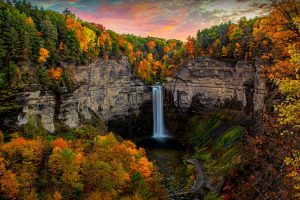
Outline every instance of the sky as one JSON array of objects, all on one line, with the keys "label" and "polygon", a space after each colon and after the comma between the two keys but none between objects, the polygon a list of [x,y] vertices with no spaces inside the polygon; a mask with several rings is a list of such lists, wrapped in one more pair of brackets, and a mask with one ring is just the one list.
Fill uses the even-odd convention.
[{"label": "sky", "polygon": [[251,18],[262,14],[255,4],[259,3],[261,0],[29,0],[33,5],[60,12],[67,8],[77,15],[80,19],[90,22],[99,23],[112,30],[118,33],[128,33],[145,37],[152,36],[170,39],[177,39],[184,40],[188,35],[195,36],[198,30],[201,30],[223,22],[231,21],[235,21],[244,16]]}]

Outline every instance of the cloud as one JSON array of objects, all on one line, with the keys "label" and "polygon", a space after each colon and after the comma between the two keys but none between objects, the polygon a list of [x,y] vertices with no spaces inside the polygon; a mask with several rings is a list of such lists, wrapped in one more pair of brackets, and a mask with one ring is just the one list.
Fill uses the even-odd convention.
[{"label": "cloud", "polygon": [[108,28],[120,33],[130,33],[143,36],[154,36],[168,38],[175,38],[184,40],[189,35],[196,36],[197,30],[207,28],[213,25],[230,20],[233,21],[243,16],[249,17],[253,17],[261,13],[253,6],[259,0],[44,0],[30,0],[33,4],[44,7],[46,9],[56,10],[60,12],[66,8],[76,13],[81,19],[92,22],[100,23]]}]

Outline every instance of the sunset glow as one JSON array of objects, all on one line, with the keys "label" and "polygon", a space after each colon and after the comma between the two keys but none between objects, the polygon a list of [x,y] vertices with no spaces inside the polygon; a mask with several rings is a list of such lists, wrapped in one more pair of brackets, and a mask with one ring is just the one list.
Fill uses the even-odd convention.
[{"label": "sunset glow", "polygon": [[166,0],[87,0],[31,0],[31,3],[40,7],[61,12],[67,8],[76,14],[80,18],[87,21],[102,24],[107,28],[119,33],[128,33],[143,36],[155,36],[169,39],[174,38],[184,40],[189,35],[195,35],[197,31],[211,26],[223,22],[236,20],[243,16],[251,18],[261,14],[255,5],[259,1],[253,0]]}]

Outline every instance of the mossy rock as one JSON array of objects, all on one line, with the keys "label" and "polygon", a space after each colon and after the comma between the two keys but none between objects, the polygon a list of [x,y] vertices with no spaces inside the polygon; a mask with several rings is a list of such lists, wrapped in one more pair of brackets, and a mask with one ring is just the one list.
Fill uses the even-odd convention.
[{"label": "mossy rock", "polygon": [[217,150],[223,148],[221,147],[225,147],[229,146],[239,139],[243,134],[246,130],[245,128],[238,125],[231,128],[227,131],[224,134],[214,145],[214,148],[217,149]]},{"label": "mossy rock", "polygon": [[207,119],[203,120],[199,120],[199,119],[198,115],[193,117],[189,120],[188,125],[190,128],[190,130],[188,134],[188,142],[194,146],[200,146],[208,142],[211,137],[211,133],[221,126],[224,120],[224,117],[222,113],[218,113]]},{"label": "mossy rock", "polygon": [[29,119],[25,125],[23,125],[22,130],[22,137],[30,139],[35,138],[39,136],[43,137],[47,137],[46,136],[48,133],[45,129],[43,125],[43,124],[39,118],[29,118]]}]

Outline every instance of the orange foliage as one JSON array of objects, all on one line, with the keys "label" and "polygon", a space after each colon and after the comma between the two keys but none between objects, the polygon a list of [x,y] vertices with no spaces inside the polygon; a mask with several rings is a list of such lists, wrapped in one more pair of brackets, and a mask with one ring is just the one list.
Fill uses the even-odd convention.
[{"label": "orange foliage", "polygon": [[165,46],[164,49],[164,53],[167,54],[168,54],[171,49],[169,46]]},{"label": "orange foliage", "polygon": [[213,55],[214,53],[213,48],[211,47],[209,47],[209,52],[208,50],[209,55]]},{"label": "orange foliage", "polygon": [[[274,3],[274,8],[267,18],[266,17],[259,21],[259,23],[256,28],[256,35],[263,34],[270,38],[273,44],[272,57],[276,58],[276,63],[272,67],[267,69],[267,74],[269,78],[276,78],[281,79],[288,75],[295,74],[294,70],[292,66],[291,62],[289,62],[289,48],[291,44],[300,46],[299,38],[300,34],[294,26],[300,23],[297,23],[297,13],[294,9],[294,6],[291,5],[291,1],[284,1],[278,4]],[[263,44],[266,46],[268,41],[263,40]]]},{"label": "orange foliage", "polygon": [[228,29],[228,36],[231,41],[236,41],[240,35],[242,31],[237,25],[233,24],[231,24]]},{"label": "orange foliage", "polygon": [[157,72],[160,66],[161,65],[159,61],[154,61],[156,62],[153,62],[152,66],[153,64],[152,69],[152,70],[154,74],[157,74]]},{"label": "orange foliage", "polygon": [[90,23],[97,27],[101,32],[102,30],[102,32],[106,30],[105,26],[104,26],[101,24]]},{"label": "orange foliage", "polygon": [[134,48],[132,44],[129,42],[127,43],[129,51],[133,51],[133,47]]},{"label": "orange foliage", "polygon": [[[107,52],[107,51],[112,49],[112,41],[110,35],[106,32],[102,32],[98,39],[98,45],[99,45],[101,49],[103,54],[103,57],[106,61],[109,58]],[[123,47],[127,43],[121,43]],[[122,42],[122,40],[119,40],[119,42]]]},{"label": "orange foliage", "polygon": [[[26,140],[23,138],[16,138],[5,144],[1,147],[1,151],[3,156],[7,162],[7,166],[17,175],[17,179],[21,180],[18,194],[18,198],[23,199],[36,199],[36,190],[35,185],[38,178],[38,173],[39,167],[43,160],[43,156],[45,147],[41,139],[39,138],[35,140]],[[15,175],[11,175],[12,179]]]},{"label": "orange foliage", "polygon": [[162,59],[163,62],[168,62],[169,58],[169,56],[168,55],[164,55]]},{"label": "orange foliage", "polygon": [[34,24],[34,22],[32,18],[30,17],[29,16],[26,20],[26,24],[33,26]]},{"label": "orange foliage", "polygon": [[39,37],[40,37],[44,34],[40,32],[36,32],[35,35]]},{"label": "orange foliage", "polygon": [[148,45],[151,50],[153,50],[156,45],[154,40],[152,40],[148,42]]},{"label": "orange foliage", "polygon": [[240,43],[235,43],[235,53],[238,55],[240,55],[241,51],[241,47]]},{"label": "orange foliage", "polygon": [[174,49],[177,45],[178,44],[174,41],[173,41],[169,43],[169,47],[172,49]]},{"label": "orange foliage", "polygon": [[58,192],[56,191],[53,195],[53,200],[62,200],[62,195]]},{"label": "orange foliage", "polygon": [[51,145],[53,149],[55,148],[59,148],[64,149],[69,147],[68,143],[62,138],[59,138],[51,142]]},{"label": "orange foliage", "polygon": [[137,51],[136,53],[135,51],[135,56],[138,58],[140,58],[142,53],[141,51]]},{"label": "orange foliage", "polygon": [[270,60],[271,57],[269,53],[263,53],[261,56],[262,59],[266,61]]},{"label": "orange foliage", "polygon": [[267,46],[269,44],[268,40],[263,40],[263,45]]},{"label": "orange foliage", "polygon": [[5,161],[3,157],[0,157],[0,193],[7,199],[16,199],[19,191],[19,184],[17,180],[16,174],[12,173],[12,171],[11,170],[7,170],[5,164],[6,166]]},{"label": "orange foliage", "polygon": [[137,72],[142,79],[145,80],[146,80],[150,78],[151,70],[151,65],[146,59],[142,59],[144,60],[140,61],[138,67]]},{"label": "orange foliage", "polygon": [[4,140],[4,135],[2,131],[0,129],[0,146],[3,144]]},{"label": "orange foliage", "polygon": [[62,41],[61,43],[60,41],[58,51],[60,51],[64,50],[64,46]]},{"label": "orange foliage", "polygon": [[50,79],[55,80],[60,80],[62,76],[62,68],[58,67],[59,68],[52,68],[48,70],[48,74],[50,78]]},{"label": "orange foliage", "polygon": [[39,56],[38,61],[41,62],[46,62],[47,57],[49,57],[49,51],[45,48],[40,48],[39,52]]},{"label": "orange foliage", "polygon": [[16,152],[20,153],[24,159],[26,156],[27,161],[33,160],[31,161],[35,162],[40,160],[43,153],[43,145],[40,139],[34,140],[27,140],[21,137],[9,141],[11,142],[4,144],[1,148],[1,149],[8,158],[13,157]]},{"label": "orange foliage", "polygon": [[189,58],[194,59],[195,55],[194,56],[195,52],[195,39],[190,36],[188,36],[187,41],[185,45],[185,47],[188,53],[189,57]]},{"label": "orange foliage", "polygon": [[75,31],[76,36],[78,40],[81,50],[85,51],[83,52],[88,52],[88,45],[90,41],[94,42],[95,33],[91,30],[86,27],[83,27],[79,21],[78,21],[74,18],[70,16],[67,16],[66,19],[66,26],[67,30],[70,30]]},{"label": "orange foliage", "polygon": [[216,39],[213,46],[214,48],[218,48],[221,44],[221,42],[219,38],[217,39]]},{"label": "orange foliage", "polygon": [[[48,181],[46,190],[44,187],[41,191],[48,191],[48,187],[52,187],[53,193],[48,194],[47,200],[76,199],[76,191],[83,193],[83,199],[116,199],[120,197],[126,197],[133,199],[137,197],[141,199],[150,199],[161,196],[159,192],[164,192],[159,186],[159,175],[155,166],[147,159],[145,151],[141,148],[137,149],[134,143],[127,141],[119,142],[112,133],[105,136],[97,136],[89,140],[89,145],[85,144],[88,141],[79,139],[70,145],[69,142],[60,137],[50,143],[53,148],[50,156],[43,153],[48,147],[49,143],[39,138],[34,140],[27,140],[21,137],[13,139],[0,147],[0,189],[1,195],[7,199],[37,199],[37,180]],[[50,174],[45,176],[43,169],[46,167]],[[137,175],[138,179],[132,177]]]}]

